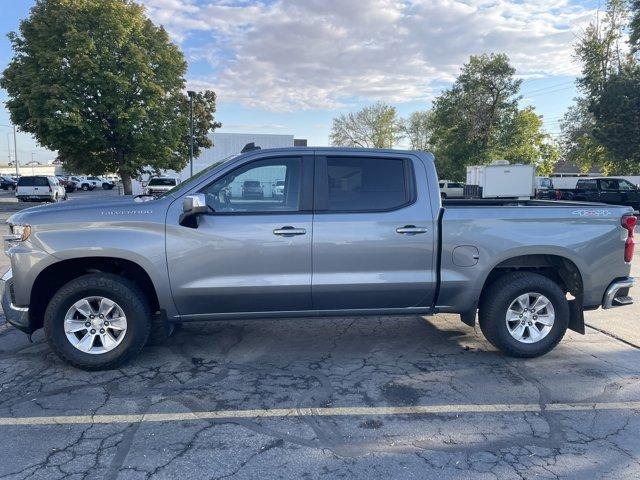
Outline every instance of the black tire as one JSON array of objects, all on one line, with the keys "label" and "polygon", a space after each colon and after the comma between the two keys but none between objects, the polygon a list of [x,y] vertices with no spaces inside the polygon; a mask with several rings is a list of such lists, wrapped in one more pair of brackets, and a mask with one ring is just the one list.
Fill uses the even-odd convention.
[{"label": "black tire", "polygon": [[84,191],[88,191],[89,189],[89,185],[85,184],[83,184],[82,183],[81,188]]},{"label": "black tire", "polygon": [[[117,367],[139,353],[147,341],[151,326],[151,313],[149,305],[142,291],[130,281],[117,275],[100,273],[84,275],[69,282],[59,289],[50,301],[45,312],[44,323],[45,336],[52,350],[63,360],[71,365],[84,370],[102,370]],[[112,300],[120,306],[127,318],[127,328],[126,333],[120,344],[110,351],[97,354],[85,353],[73,346],[67,338],[64,329],[65,314],[74,303],[87,296],[103,296]]]},{"label": "black tire", "polygon": [[[557,283],[542,275],[530,272],[512,272],[500,277],[490,285],[482,295],[479,311],[479,322],[481,330],[489,342],[509,356],[523,358],[534,358],[545,354],[552,350],[562,339],[566,332],[569,322],[569,306],[565,294]],[[525,343],[518,340],[511,335],[507,326],[506,315],[511,303],[519,296],[529,292],[544,295],[551,303],[555,312],[555,319],[553,325],[544,338],[534,343]]]}]

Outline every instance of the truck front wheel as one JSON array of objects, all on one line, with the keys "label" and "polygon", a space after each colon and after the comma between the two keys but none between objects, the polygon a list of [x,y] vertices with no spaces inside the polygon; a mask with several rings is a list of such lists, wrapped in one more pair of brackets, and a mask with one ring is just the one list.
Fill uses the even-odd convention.
[{"label": "truck front wheel", "polygon": [[141,350],[145,344],[149,335],[151,324],[151,312],[144,295],[133,283],[122,277],[111,274],[88,274],[72,280],[58,290],[49,303],[45,312],[44,325],[45,335],[52,350],[62,359],[73,366],[86,370],[97,370],[113,368],[123,363]]},{"label": "truck front wheel", "polygon": [[530,272],[514,272],[503,275],[490,285],[483,294],[479,310],[479,323],[482,331],[489,342],[509,356],[525,358],[538,357],[552,350],[562,339],[567,329],[569,321],[569,305],[564,293],[557,283],[542,275]]}]

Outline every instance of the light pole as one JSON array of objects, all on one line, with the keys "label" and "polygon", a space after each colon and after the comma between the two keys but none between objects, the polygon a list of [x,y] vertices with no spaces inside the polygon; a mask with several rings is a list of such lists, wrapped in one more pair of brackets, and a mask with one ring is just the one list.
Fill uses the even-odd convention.
[{"label": "light pole", "polygon": [[193,103],[195,92],[193,91],[188,91],[187,93],[189,98],[189,102],[190,128],[189,126],[190,131],[189,148],[190,149],[189,153],[190,165],[190,177],[193,176],[193,164],[194,142],[194,135],[193,112]]},{"label": "light pole", "polygon": [[[19,176],[19,167],[17,153],[17,142],[16,129],[15,125],[8,125],[0,124],[0,126],[5,127],[12,128],[13,130],[14,146],[14,158],[16,170],[16,176]],[[9,143],[9,134],[7,134],[7,140],[9,151],[9,160],[10,162],[11,158]]]},{"label": "light pole", "polygon": [[19,174],[19,166],[17,152],[17,143],[16,128],[14,124],[13,126],[14,147],[14,157],[16,169],[16,175],[18,178]]}]

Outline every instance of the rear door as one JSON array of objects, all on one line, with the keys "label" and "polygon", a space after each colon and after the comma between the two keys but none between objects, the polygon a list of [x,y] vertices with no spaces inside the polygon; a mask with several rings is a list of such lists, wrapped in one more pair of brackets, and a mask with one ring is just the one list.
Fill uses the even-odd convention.
[{"label": "rear door", "polygon": [[[427,190],[425,166],[416,158],[366,152],[350,153],[316,157],[315,178],[312,299],[314,308],[322,310],[400,308],[431,305],[435,288],[434,260],[435,243],[433,215]],[[420,175],[421,181],[416,183],[416,175]]]},{"label": "rear door", "polygon": [[600,201],[608,204],[621,205],[623,204],[623,193],[620,189],[618,179],[602,179],[598,181],[600,185]]}]

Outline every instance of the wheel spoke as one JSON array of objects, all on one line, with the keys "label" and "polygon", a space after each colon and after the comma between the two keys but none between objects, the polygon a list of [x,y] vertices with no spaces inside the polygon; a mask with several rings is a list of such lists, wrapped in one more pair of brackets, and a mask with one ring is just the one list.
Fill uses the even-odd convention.
[{"label": "wheel spoke", "polygon": [[553,319],[548,315],[538,315],[537,320],[536,318],[535,323],[537,323],[541,324],[545,326],[552,326],[553,324]]},{"label": "wheel spoke", "polygon": [[547,298],[543,296],[539,296],[534,303],[532,307],[533,312],[538,312],[542,310],[548,306],[549,302]]},{"label": "wheel spoke", "polygon": [[108,328],[115,330],[121,331],[122,330],[126,330],[126,319],[123,317],[117,317],[109,319],[109,324]]},{"label": "wheel spoke", "polygon": [[99,305],[98,314],[104,315],[106,317],[112,311],[115,306],[115,302],[105,298],[102,298]]},{"label": "wheel spoke", "polygon": [[507,322],[512,322],[521,321],[521,314],[518,312],[511,309],[507,311],[507,316],[506,318]]},{"label": "wheel spoke", "polygon": [[526,326],[520,323],[512,330],[511,329],[511,334],[517,339],[521,339],[524,333],[525,327]]},{"label": "wheel spoke", "polygon": [[522,311],[523,310],[528,309],[530,305],[530,301],[529,294],[520,295],[517,299],[518,304],[520,305]]},{"label": "wheel spoke", "polygon": [[88,331],[83,338],[76,344],[76,347],[82,351],[88,353],[91,349],[93,346],[95,338],[95,335],[91,335]]},{"label": "wheel spoke", "polygon": [[117,341],[107,330],[105,333],[100,335],[100,337],[102,344],[105,349],[106,350],[110,350],[116,346],[117,345]]},{"label": "wheel spoke", "polygon": [[65,319],[65,333],[74,333],[82,331],[88,330],[85,324],[85,320]]},{"label": "wheel spoke", "polygon": [[537,327],[534,323],[533,325],[527,327],[529,334],[529,338],[533,341],[531,342],[536,342],[542,337],[542,333]]},{"label": "wheel spoke", "polygon": [[86,299],[82,299],[74,304],[74,307],[76,310],[78,312],[86,318],[93,314],[93,310],[88,300]]}]

